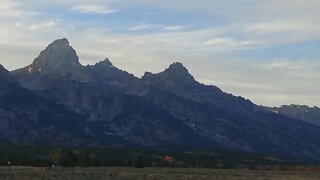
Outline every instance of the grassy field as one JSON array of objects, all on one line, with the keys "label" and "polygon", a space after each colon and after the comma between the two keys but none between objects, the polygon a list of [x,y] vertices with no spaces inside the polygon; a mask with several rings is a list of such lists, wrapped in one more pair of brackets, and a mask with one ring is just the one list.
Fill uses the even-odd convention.
[{"label": "grassy field", "polygon": [[226,170],[204,169],[170,168],[145,168],[141,169],[131,168],[109,167],[89,168],[45,168],[23,167],[12,167],[12,169],[8,169],[7,167],[0,167],[0,179],[3,180],[75,180],[84,180],[123,179],[157,179],[161,180],[166,179],[180,180],[189,179],[200,179],[235,180],[245,180],[249,179],[256,180],[291,180],[320,179],[320,172],[298,172],[276,171],[260,171],[238,170]]}]

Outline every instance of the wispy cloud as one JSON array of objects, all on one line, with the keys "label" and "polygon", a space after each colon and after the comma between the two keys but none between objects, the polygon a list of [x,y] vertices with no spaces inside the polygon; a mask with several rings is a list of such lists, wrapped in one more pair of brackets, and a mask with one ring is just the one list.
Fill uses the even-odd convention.
[{"label": "wispy cloud", "polygon": [[295,62],[289,61],[276,61],[278,62],[274,62],[266,63],[264,67],[268,69],[280,69],[287,72],[291,70],[302,70],[306,68],[310,65],[303,61],[293,61]]},{"label": "wispy cloud", "polygon": [[35,31],[41,29],[46,28],[50,28],[56,26],[56,23],[53,21],[48,21],[50,22],[38,23],[40,24],[35,24],[29,27],[29,30]]},{"label": "wispy cloud", "polygon": [[270,33],[281,32],[285,32],[295,30],[302,29],[299,24],[295,23],[281,22],[271,22],[267,23],[259,23],[255,24],[247,29],[250,32],[266,32]]},{"label": "wispy cloud", "polygon": [[142,30],[146,30],[157,29],[162,28],[163,25],[153,24],[140,24],[136,26],[134,26],[129,28],[129,30],[133,31]]},{"label": "wispy cloud", "polygon": [[163,29],[170,31],[178,31],[183,30],[186,28],[183,26],[167,26]]},{"label": "wispy cloud", "polygon": [[185,27],[183,26],[173,25],[168,26],[161,24],[153,24],[145,23],[141,23],[137,25],[132,27],[128,28],[130,31],[147,30],[154,30],[171,31],[180,31],[185,29]]},{"label": "wispy cloud", "polygon": [[203,43],[203,45],[217,46],[218,45],[233,45],[237,42],[234,39],[230,38],[215,38],[211,39]]},{"label": "wispy cloud", "polygon": [[219,37],[217,38],[213,38],[208,40],[203,43],[204,46],[213,46],[220,47],[225,48],[223,47],[235,48],[239,48],[244,47],[242,48],[249,47],[254,47],[262,43],[261,41],[253,40],[238,40],[233,38],[223,37]]},{"label": "wispy cloud", "polygon": [[19,8],[19,3],[15,2],[11,0],[1,0],[0,3],[0,17],[4,17],[8,18],[13,17],[21,17],[29,15],[34,15],[39,13],[32,11],[24,11],[20,9]]},{"label": "wispy cloud", "polygon": [[79,6],[75,6],[71,7],[71,10],[76,11],[80,13],[95,14],[109,14],[118,12],[120,10],[114,9],[109,9],[103,6],[97,5],[77,5]]}]

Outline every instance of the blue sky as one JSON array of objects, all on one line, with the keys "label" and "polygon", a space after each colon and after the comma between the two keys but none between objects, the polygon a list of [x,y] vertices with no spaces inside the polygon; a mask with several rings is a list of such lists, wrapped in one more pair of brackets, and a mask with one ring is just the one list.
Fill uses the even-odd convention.
[{"label": "blue sky", "polygon": [[23,1],[11,0],[0,0],[0,63],[10,70],[28,65],[49,43],[58,38],[67,37],[72,45],[76,50],[83,65],[92,64],[107,57],[118,67],[140,77],[146,71],[159,72],[166,68],[171,62],[181,61],[195,77],[199,82],[215,85],[227,92],[247,98],[258,104],[273,106],[278,106],[282,104],[306,104],[312,106],[320,106],[320,65],[318,48],[320,44],[320,26],[318,22],[320,15],[320,1],[314,0],[268,0],[197,0],[138,0],[134,1],[124,0],[60,0],[27,0]]}]

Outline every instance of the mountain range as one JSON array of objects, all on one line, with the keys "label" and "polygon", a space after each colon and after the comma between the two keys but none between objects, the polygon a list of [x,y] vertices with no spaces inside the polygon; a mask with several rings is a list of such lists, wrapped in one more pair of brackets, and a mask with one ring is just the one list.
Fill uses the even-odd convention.
[{"label": "mountain range", "polygon": [[309,158],[320,159],[320,114],[318,108],[311,108],[304,106],[303,110],[288,106],[273,108],[259,106],[242,97],[237,97],[224,92],[216,86],[209,86],[197,82],[182,63],[175,62],[162,72],[155,74],[146,71],[143,77],[138,78],[131,74],[116,67],[107,59],[92,65],[82,66],[75,51],[66,38],[54,40],[30,65],[10,72],[0,66],[0,137],[3,142],[79,146],[103,146],[171,148],[224,148],[290,157]]}]

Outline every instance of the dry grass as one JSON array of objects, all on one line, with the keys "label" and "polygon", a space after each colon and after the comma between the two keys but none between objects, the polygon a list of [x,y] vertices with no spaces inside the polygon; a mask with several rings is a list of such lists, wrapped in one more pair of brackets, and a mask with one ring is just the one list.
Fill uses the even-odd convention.
[{"label": "dry grass", "polygon": [[314,172],[296,172],[274,171],[260,171],[238,170],[225,170],[203,169],[194,169],[172,168],[146,168],[140,169],[130,168],[110,167],[88,168],[79,168],[81,167],[73,168],[45,168],[23,167],[13,167],[11,170],[6,167],[0,167],[0,179],[3,180],[65,180],[93,180],[116,179],[150,179],[157,180],[170,179],[175,180],[202,179],[235,180],[274,180],[297,180],[320,179],[320,173]]}]

